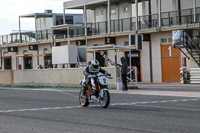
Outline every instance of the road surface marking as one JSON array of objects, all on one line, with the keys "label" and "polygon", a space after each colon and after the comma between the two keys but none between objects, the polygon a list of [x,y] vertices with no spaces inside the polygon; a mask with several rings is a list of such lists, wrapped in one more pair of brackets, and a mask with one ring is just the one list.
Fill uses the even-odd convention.
[{"label": "road surface marking", "polygon": [[[180,110],[197,111],[200,111],[200,109],[195,109],[179,108],[168,107],[158,106],[154,106],[144,105],[146,104],[159,103],[163,103],[178,102],[194,101],[200,100],[200,99],[180,99],[178,100],[169,100],[157,101],[141,102],[124,103],[114,103],[109,105],[114,106],[129,106],[133,105],[138,106],[150,107],[161,108],[173,109]],[[0,113],[5,113],[18,112],[33,111],[38,111],[53,110],[68,109],[80,108],[83,106],[66,106],[64,107],[56,107],[40,108],[26,109],[10,110],[0,110]],[[91,107],[96,107],[100,105],[98,105],[88,105]]]}]

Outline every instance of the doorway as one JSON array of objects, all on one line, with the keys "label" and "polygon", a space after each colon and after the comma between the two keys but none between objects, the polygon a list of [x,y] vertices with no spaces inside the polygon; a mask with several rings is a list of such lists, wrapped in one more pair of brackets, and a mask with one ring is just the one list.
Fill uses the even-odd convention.
[{"label": "doorway", "polygon": [[[131,66],[136,66],[137,68],[137,75],[138,81],[141,81],[141,77],[140,66],[140,52],[138,51],[131,51]],[[129,60],[130,56],[129,52],[125,52],[125,58],[128,64],[129,67],[130,63],[130,58]],[[133,76],[135,73],[135,71],[133,71]]]},{"label": "doorway", "polygon": [[[104,58],[100,53],[101,52],[96,52],[95,55],[96,53],[95,57],[96,55],[96,60],[98,60],[100,64],[101,67],[106,67],[107,66],[107,62]],[[106,55],[107,55],[107,51],[103,51]]]},{"label": "doorway", "polygon": [[181,59],[181,54],[179,50],[179,49],[174,48],[172,45],[173,44],[161,44],[161,52],[162,68],[162,82],[180,82],[180,75]]},{"label": "doorway", "polygon": [[4,58],[4,69],[7,70],[11,70],[12,68],[12,58],[11,57],[8,57]]},{"label": "doorway", "polygon": [[45,68],[51,68],[52,66],[52,56],[50,55],[46,55],[48,56],[44,56],[44,62]]},{"label": "doorway", "polygon": [[32,69],[32,56],[28,56],[26,57],[25,55],[24,60],[24,69]]}]

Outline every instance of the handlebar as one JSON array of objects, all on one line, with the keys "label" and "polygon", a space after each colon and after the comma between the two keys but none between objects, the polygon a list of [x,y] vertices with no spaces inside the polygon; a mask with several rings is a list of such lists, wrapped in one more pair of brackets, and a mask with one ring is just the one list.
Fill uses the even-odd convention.
[{"label": "handlebar", "polygon": [[[110,75],[100,75],[97,77],[104,76],[105,76],[110,79],[112,79],[114,78]],[[91,75],[93,74],[89,75],[88,74],[88,78],[94,78],[98,76],[96,75]]]}]

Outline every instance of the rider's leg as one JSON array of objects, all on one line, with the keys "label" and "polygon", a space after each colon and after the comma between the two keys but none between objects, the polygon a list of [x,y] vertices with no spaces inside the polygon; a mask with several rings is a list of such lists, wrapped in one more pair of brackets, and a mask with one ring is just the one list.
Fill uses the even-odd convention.
[{"label": "rider's leg", "polygon": [[90,84],[91,82],[93,92],[92,93],[93,95],[97,95],[96,86],[96,78],[91,78],[90,82],[91,80]]}]

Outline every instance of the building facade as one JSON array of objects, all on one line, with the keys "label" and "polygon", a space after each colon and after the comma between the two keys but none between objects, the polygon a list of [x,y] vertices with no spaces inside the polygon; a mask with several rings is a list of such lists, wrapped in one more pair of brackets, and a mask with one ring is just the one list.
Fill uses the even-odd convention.
[{"label": "building facade", "polygon": [[[184,48],[182,51],[172,46],[172,31],[177,30],[189,29],[190,24],[195,24],[200,22],[200,1],[194,0],[123,0],[123,1],[117,0],[72,0],[74,1],[65,2],[64,5],[65,10],[70,9],[83,9],[85,26],[86,25],[92,28],[88,29],[87,48],[94,48],[87,51],[88,62],[95,58],[100,61],[102,66],[112,66],[109,62],[104,61],[99,55],[99,51],[93,47],[98,46],[104,47],[104,51],[111,60],[116,60],[115,51],[106,48],[108,44],[105,43],[107,38],[114,38],[117,42],[110,45],[124,46],[129,46],[129,34],[143,34],[143,42],[141,51],[136,49],[131,51],[131,62],[129,58],[130,57],[129,50],[124,49],[119,51],[120,57],[125,56],[128,62],[133,66],[137,66],[139,74],[138,75],[138,80],[144,82],[153,82],[157,83],[166,82],[180,82],[180,69],[182,66],[191,67],[199,67],[199,64],[194,61],[193,58],[185,58],[191,56]],[[200,52],[198,54],[199,57]]]},{"label": "building facade", "polygon": [[[191,56],[187,50],[183,49],[183,54],[179,49],[172,46],[172,31],[177,30],[186,30],[190,28],[194,25],[192,28],[197,28],[197,25],[200,21],[200,1],[196,0],[122,0],[74,0],[72,1],[64,2],[64,14],[69,9],[83,9],[83,15],[71,15],[74,21],[71,21],[70,17],[66,18],[61,15],[57,17],[51,17],[51,20],[45,19],[36,15],[24,15],[20,17],[36,17],[36,28],[34,32],[24,32],[19,30],[19,33],[13,33],[8,36],[0,36],[1,52],[1,65],[3,70],[8,69],[37,69],[40,64],[45,68],[49,68],[51,64],[51,59],[52,35],[55,36],[53,45],[56,46],[69,45],[68,41],[70,41],[70,45],[77,45],[79,53],[78,60],[79,64],[89,64],[94,59],[99,60],[101,66],[106,67],[115,67],[100,55],[102,50],[108,58],[116,63],[120,63],[120,57],[124,56],[129,64],[137,67],[138,80],[142,82],[152,82],[156,83],[169,82],[180,82],[180,69],[182,66],[191,67],[199,67],[193,58],[185,58]],[[76,30],[71,30],[70,35],[70,39],[67,39],[66,30],[62,31],[52,31],[48,32],[47,28],[61,24],[73,24],[86,26],[88,28]],[[139,39],[137,39],[136,43],[130,43],[130,35],[136,35],[139,34],[143,35],[142,48],[138,49],[136,45]],[[61,66],[52,66],[55,67],[75,67],[74,65],[70,66],[64,64]],[[124,47],[121,49],[116,49],[113,47]],[[130,47],[133,49],[127,49],[125,47]],[[48,23],[45,21],[51,21]]]},{"label": "building facade", "polygon": [[[38,65],[39,66],[43,68],[52,68],[52,38],[53,32],[51,29],[52,26],[60,25],[64,23],[66,23],[73,25],[77,24],[81,24],[83,23],[83,19],[82,14],[65,14],[65,22],[64,21],[63,17],[63,13],[52,13],[52,10],[45,10],[45,12],[43,13],[36,13],[19,16],[19,31],[16,31],[7,35],[1,35],[0,37],[1,57],[0,66],[2,70],[15,70],[34,69],[38,69]],[[34,18],[35,20],[35,29],[34,31],[30,31],[22,30],[21,27],[20,22],[27,18]],[[58,42],[55,44],[58,46],[67,45],[66,41],[63,40]],[[63,33],[58,31],[54,31],[57,35],[59,38],[59,35],[63,35]],[[74,33],[75,36],[78,33]]]}]

